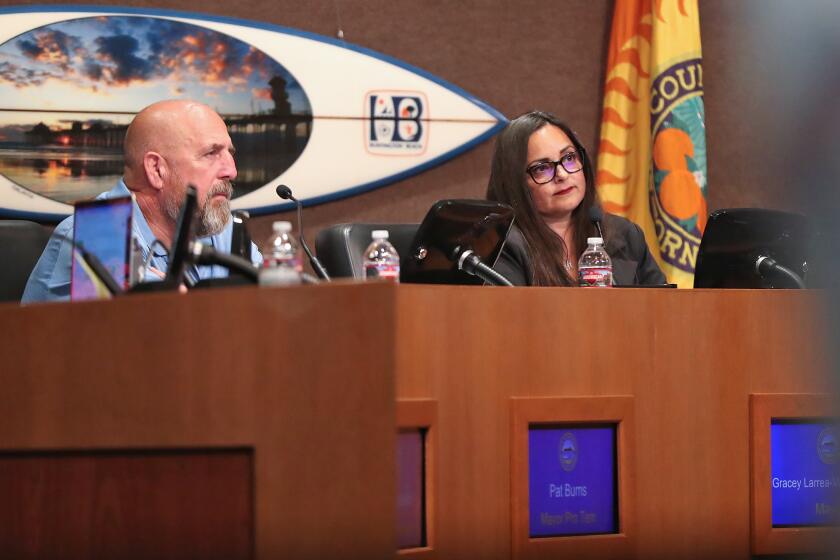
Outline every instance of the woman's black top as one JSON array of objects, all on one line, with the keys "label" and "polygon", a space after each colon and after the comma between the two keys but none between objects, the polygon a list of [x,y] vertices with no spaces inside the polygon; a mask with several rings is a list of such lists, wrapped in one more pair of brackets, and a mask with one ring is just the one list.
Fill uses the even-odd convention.
[{"label": "woman's black top", "polygon": [[[614,285],[659,285],[668,282],[648,249],[643,232],[639,226],[624,218],[610,214],[604,214],[605,248],[612,261]],[[528,245],[520,230],[514,226],[509,234],[502,252],[493,268],[514,284],[520,286],[528,286],[533,284],[533,273]]]}]

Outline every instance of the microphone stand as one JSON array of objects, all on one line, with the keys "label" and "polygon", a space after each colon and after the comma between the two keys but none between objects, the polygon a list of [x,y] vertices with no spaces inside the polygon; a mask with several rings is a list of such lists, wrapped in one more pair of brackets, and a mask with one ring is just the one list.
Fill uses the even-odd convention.
[{"label": "microphone stand", "polygon": [[323,265],[311,251],[305,240],[302,225],[302,203],[294,197],[290,188],[285,185],[279,185],[276,190],[277,195],[284,200],[291,200],[296,204],[297,210],[297,217],[300,241],[305,253],[309,260],[310,264],[318,277],[326,282],[330,282],[331,278]]}]

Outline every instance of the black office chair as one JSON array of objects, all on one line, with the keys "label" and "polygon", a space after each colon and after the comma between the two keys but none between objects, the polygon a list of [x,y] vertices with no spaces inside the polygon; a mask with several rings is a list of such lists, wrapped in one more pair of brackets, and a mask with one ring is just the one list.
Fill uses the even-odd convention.
[{"label": "black office chair", "polygon": [[34,222],[22,220],[0,220],[0,301],[19,301],[21,297],[30,274],[44,249],[51,234],[50,229]]},{"label": "black office chair", "polygon": [[338,278],[342,277],[362,279],[364,276],[362,264],[364,251],[371,242],[371,232],[380,229],[389,230],[389,239],[401,257],[407,254],[420,224],[375,224],[347,223],[332,226],[319,232],[315,242],[317,256],[327,270],[331,277]]},{"label": "black office chair", "polygon": [[746,288],[755,289],[778,288],[804,288],[809,272],[820,274],[820,263],[813,251],[816,234],[810,220],[800,214],[754,208],[716,210],[711,214],[703,235],[696,260],[694,288]]}]

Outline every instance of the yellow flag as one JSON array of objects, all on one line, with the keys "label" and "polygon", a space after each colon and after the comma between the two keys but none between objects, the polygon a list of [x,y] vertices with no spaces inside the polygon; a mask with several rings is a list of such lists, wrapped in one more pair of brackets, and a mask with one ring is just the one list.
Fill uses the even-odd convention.
[{"label": "yellow flag", "polygon": [[692,287],[697,253],[707,218],[706,191],[706,157],[700,35],[697,0],[616,0],[610,41],[597,167],[596,187],[605,210],[629,218],[643,228],[650,248],[669,280],[682,287]]}]

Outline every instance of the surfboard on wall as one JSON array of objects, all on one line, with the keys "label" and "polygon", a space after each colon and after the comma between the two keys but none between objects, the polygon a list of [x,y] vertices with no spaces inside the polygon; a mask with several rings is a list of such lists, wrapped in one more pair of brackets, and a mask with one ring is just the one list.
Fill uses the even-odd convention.
[{"label": "surfboard on wall", "polygon": [[72,203],[110,189],[122,175],[122,141],[128,124],[138,110],[157,100],[180,97],[199,100],[215,108],[224,117],[237,150],[238,173],[231,207],[261,214],[285,209],[274,192],[277,184],[288,184],[306,205],[350,196],[404,179],[465,152],[498,132],[507,121],[501,113],[458,87],[389,56],[323,36],[262,23],[181,12],[148,9],[58,6],[20,6],[0,9],[0,216],[56,220],[72,212]]}]

